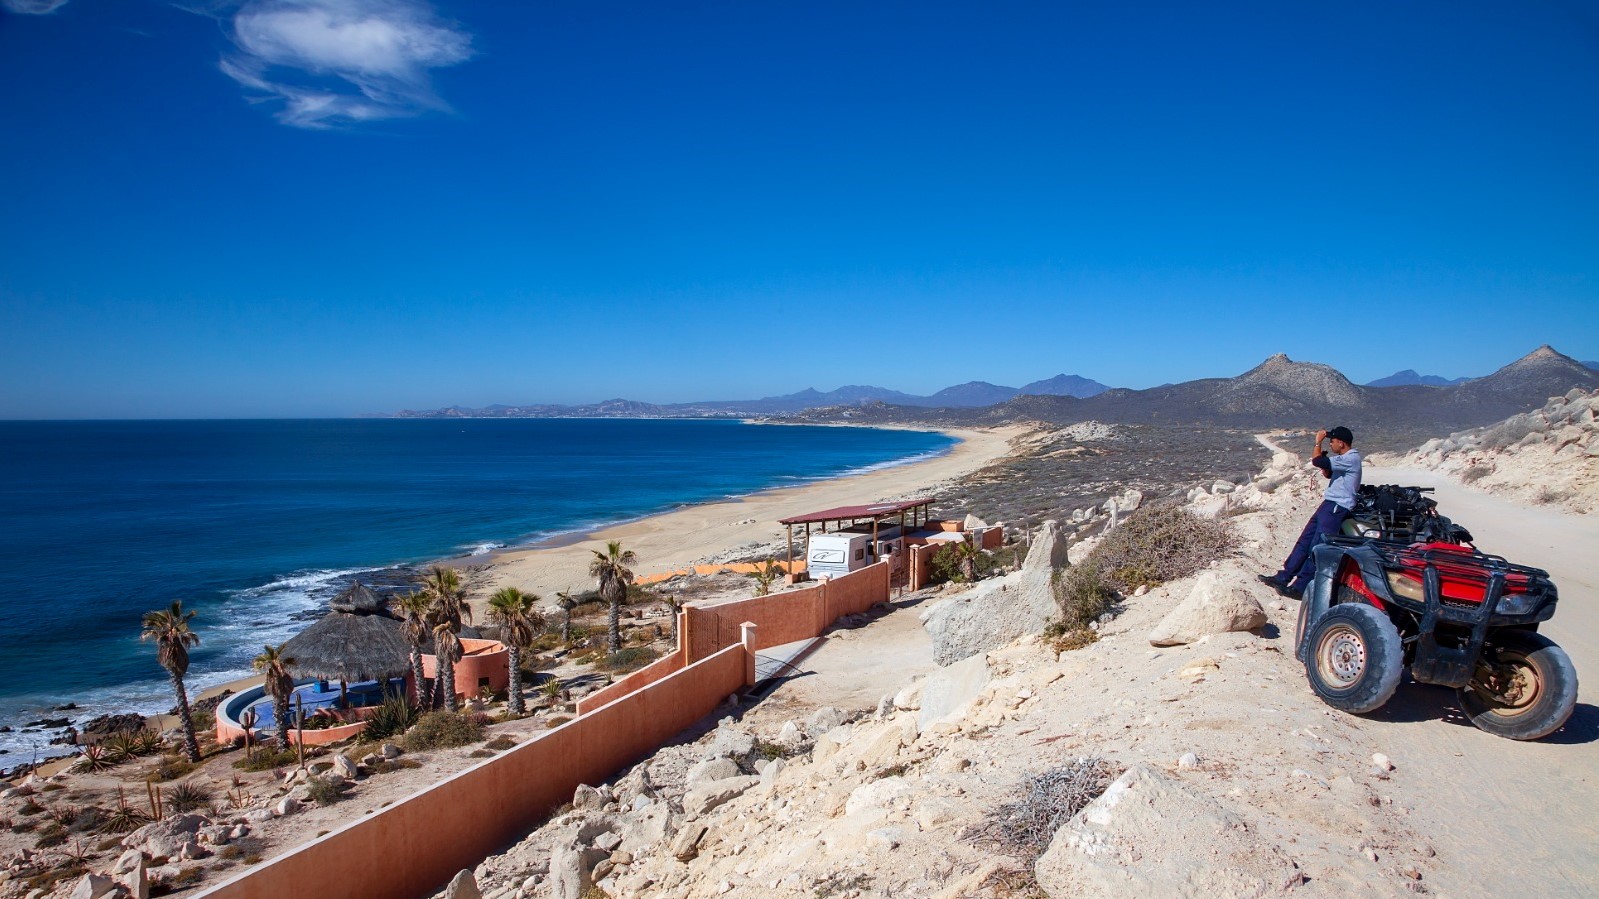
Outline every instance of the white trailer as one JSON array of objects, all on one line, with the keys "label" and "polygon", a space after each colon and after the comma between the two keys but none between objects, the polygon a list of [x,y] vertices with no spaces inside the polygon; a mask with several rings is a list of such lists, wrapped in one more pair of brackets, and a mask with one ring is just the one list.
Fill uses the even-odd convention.
[{"label": "white trailer", "polygon": [[876,560],[869,555],[871,540],[870,534],[841,532],[811,534],[807,550],[807,572],[811,578],[833,577],[840,576],[864,567]]}]

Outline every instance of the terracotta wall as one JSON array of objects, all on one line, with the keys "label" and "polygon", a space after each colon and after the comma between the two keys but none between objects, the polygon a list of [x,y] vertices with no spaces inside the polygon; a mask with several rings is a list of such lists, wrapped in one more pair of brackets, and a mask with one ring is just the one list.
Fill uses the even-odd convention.
[{"label": "terracotta wall", "polygon": [[626,695],[678,671],[684,667],[684,656],[680,649],[644,667],[601,689],[579,699],[575,709],[580,716],[621,696]]},{"label": "terracotta wall", "polygon": [[[455,688],[458,697],[469,699],[481,696],[480,679],[488,679],[487,689],[496,692],[506,691],[509,684],[508,650],[498,641],[462,638],[461,643],[466,654],[454,667]],[[430,654],[423,654],[424,678],[437,679],[437,658]]]},{"label": "terracotta wall", "polygon": [[456,874],[526,833],[558,806],[570,800],[578,783],[599,784],[714,710],[725,697],[745,684],[749,655],[742,645],[735,645],[465,771],[199,894],[214,899],[281,899],[285,896],[314,895],[321,899],[369,899],[373,897],[422,897],[438,891]]}]

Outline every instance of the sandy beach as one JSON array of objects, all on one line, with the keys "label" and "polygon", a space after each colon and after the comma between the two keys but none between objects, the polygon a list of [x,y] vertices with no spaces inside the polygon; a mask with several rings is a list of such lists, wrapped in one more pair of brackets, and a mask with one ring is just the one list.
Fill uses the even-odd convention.
[{"label": "sandy beach", "polygon": [[946,454],[924,461],[796,487],[767,491],[736,500],[699,505],[614,526],[557,545],[503,551],[490,557],[487,570],[473,582],[475,599],[507,585],[531,591],[549,599],[561,590],[578,591],[594,586],[586,570],[593,550],[602,549],[607,541],[616,540],[637,554],[636,574],[644,576],[706,562],[752,543],[767,544],[785,539],[785,529],[778,519],[843,505],[875,502],[916,493],[936,495],[938,487],[1008,455],[1012,439],[1031,430],[1020,425],[984,430],[951,429],[942,431],[960,441]]}]

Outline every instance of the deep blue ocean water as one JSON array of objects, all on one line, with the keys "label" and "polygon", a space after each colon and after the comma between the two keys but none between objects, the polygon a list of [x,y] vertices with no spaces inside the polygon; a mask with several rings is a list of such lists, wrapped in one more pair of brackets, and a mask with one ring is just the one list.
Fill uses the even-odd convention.
[{"label": "deep blue ocean water", "polygon": [[[171,705],[170,688],[150,646],[137,641],[141,613],[180,599],[199,614],[193,623],[203,642],[191,656],[190,691],[247,673],[252,656],[292,634],[352,577],[396,566],[515,545],[680,507],[944,453],[954,441],[935,433],[849,428],[750,425],[731,421],[619,420],[373,420],[280,421],[0,422],[0,594],[9,612],[0,616],[0,723],[14,727],[70,700],[84,708],[67,714],[80,722],[102,711],[161,712]],[[21,730],[0,735],[0,769],[27,761],[47,734]]]}]

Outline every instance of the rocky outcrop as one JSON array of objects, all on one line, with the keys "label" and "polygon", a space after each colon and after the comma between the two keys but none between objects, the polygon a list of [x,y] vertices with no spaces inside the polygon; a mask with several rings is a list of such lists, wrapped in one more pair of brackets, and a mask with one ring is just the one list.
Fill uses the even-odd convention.
[{"label": "rocky outcrop", "polygon": [[1066,564],[1067,548],[1065,535],[1055,521],[1046,521],[1034,540],[1021,569],[1009,575],[982,582],[971,590],[935,604],[920,619],[933,640],[934,658],[939,665],[948,665],[982,651],[1002,646],[1023,635],[1041,632],[1050,619],[1059,615],[1052,584],[1054,570]]},{"label": "rocky outcrop", "polygon": [[1149,635],[1149,642],[1157,647],[1191,643],[1211,634],[1253,630],[1267,624],[1267,617],[1261,604],[1252,594],[1262,588],[1246,574],[1235,568],[1215,568],[1201,573],[1186,597],[1159,622]]},{"label": "rocky outcrop", "polygon": [[1495,424],[1431,440],[1402,458],[1373,460],[1394,467],[1437,471],[1471,486],[1531,504],[1558,506],[1575,513],[1587,513],[1599,505],[1599,390],[1574,390],[1549,400],[1542,408],[1508,418]]},{"label": "rocky outcrop", "polygon": [[1144,765],[1135,765],[1060,829],[1035,867],[1037,882],[1051,899],[1141,899],[1151,896],[1267,896],[1280,894],[1298,885],[1304,878],[1292,861],[1258,835],[1245,820],[1204,795]]}]

